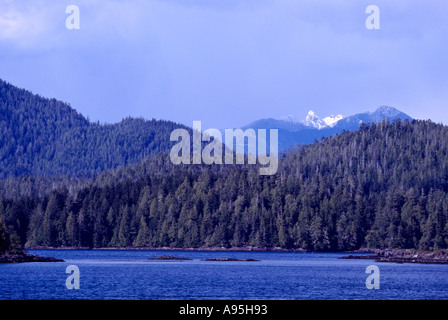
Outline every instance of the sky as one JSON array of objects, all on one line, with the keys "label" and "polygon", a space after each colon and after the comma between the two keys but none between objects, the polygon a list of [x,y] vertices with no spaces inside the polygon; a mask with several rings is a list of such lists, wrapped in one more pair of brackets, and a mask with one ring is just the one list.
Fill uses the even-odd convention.
[{"label": "sky", "polygon": [[[39,95],[64,101],[91,120],[103,123],[116,123],[128,116],[170,120],[191,126],[194,120],[202,121],[202,128],[230,128],[241,127],[261,118],[280,118],[290,115],[302,120],[312,108],[321,118],[334,114],[350,115],[375,109],[383,105],[392,106],[417,119],[427,119],[448,124],[448,2],[444,0],[173,0],[24,0],[18,1],[0,0],[0,78]],[[370,4],[379,7],[380,29],[366,29],[366,20],[371,15],[365,11]],[[70,15],[65,9],[71,4],[79,7],[80,29],[68,29],[65,22]]]}]

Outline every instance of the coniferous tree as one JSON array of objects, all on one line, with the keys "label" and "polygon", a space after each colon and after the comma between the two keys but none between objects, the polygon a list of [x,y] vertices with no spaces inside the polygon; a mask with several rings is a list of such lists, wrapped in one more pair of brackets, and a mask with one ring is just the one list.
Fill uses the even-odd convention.
[{"label": "coniferous tree", "polygon": [[90,179],[47,178],[12,178],[0,181],[0,211],[7,233],[22,244],[59,246],[66,245],[94,247],[117,246],[191,247],[208,246],[226,247],[233,246],[279,247],[320,251],[357,249],[361,247],[380,248],[418,248],[435,250],[448,247],[448,145],[445,138],[448,134],[448,127],[427,121],[399,122],[366,125],[358,132],[345,132],[290,152],[280,159],[277,175],[260,177],[257,166],[242,165],[226,166],[192,165],[172,165],[168,155],[162,153],[135,164],[102,173]]},{"label": "coniferous tree", "polygon": [[9,236],[6,231],[6,227],[2,217],[0,214],[0,255],[4,254],[5,253],[9,250]]}]

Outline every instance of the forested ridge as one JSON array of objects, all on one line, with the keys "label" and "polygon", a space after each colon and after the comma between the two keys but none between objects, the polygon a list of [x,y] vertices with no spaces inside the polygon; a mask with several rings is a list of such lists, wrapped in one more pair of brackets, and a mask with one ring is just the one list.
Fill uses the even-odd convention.
[{"label": "forested ridge", "polygon": [[0,179],[30,175],[47,177],[56,176],[79,177],[91,177],[103,171],[138,162],[149,156],[162,152],[167,152],[170,148],[170,133],[176,128],[183,128],[190,130],[184,126],[170,121],[158,120],[146,120],[138,118],[127,118],[116,124],[102,124],[90,122],[69,105],[55,99],[48,99],[16,87],[0,79]]},{"label": "forested ridge", "polygon": [[[15,242],[32,246],[135,247],[245,247],[277,247],[318,251],[352,250],[363,247],[378,248],[398,248],[439,249],[448,247],[448,127],[428,121],[413,121],[376,123],[362,126],[358,131],[345,132],[290,152],[280,158],[278,172],[271,176],[260,176],[255,165],[173,165],[165,152],[137,163],[105,172],[89,180],[62,179],[57,182],[21,178],[20,183],[10,180],[2,186],[21,186],[23,197],[11,197],[3,190],[0,211],[10,236]],[[39,196],[29,190],[37,190],[35,183],[46,185],[48,189]]]}]

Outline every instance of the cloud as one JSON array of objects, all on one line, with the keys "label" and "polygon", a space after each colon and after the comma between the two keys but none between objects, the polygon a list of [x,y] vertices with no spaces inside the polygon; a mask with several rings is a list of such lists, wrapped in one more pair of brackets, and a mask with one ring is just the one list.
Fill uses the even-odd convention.
[{"label": "cloud", "polygon": [[0,42],[9,44],[16,48],[24,50],[42,48],[49,45],[49,43],[55,40],[55,31],[54,22],[59,20],[55,16],[51,6],[47,6],[44,1],[3,1],[0,5]]},{"label": "cloud", "polygon": [[[367,31],[365,25],[367,3],[362,1],[320,0],[228,0],[143,0],[121,1],[117,0],[77,1],[24,0],[20,1],[3,1],[0,5],[0,77],[48,96],[71,102],[74,107],[96,120],[115,122],[128,115],[169,119],[189,124],[196,118],[223,128],[228,123],[242,125],[261,117],[278,117],[284,114],[294,114],[300,117],[310,108],[323,115],[334,113],[348,114],[389,104],[416,110],[425,97],[433,97],[434,111],[446,99],[447,71],[447,22],[443,14],[444,1],[376,0],[381,12],[381,30]],[[73,3],[80,7],[81,30],[72,31],[65,29],[66,6]]]}]

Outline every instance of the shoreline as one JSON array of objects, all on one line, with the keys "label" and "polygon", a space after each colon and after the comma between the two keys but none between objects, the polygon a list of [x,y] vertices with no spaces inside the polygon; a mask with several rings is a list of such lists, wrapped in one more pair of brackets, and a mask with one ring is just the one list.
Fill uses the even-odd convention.
[{"label": "shoreline", "polygon": [[314,252],[309,250],[299,249],[288,249],[276,247],[268,247],[264,248],[254,247],[233,247],[229,248],[223,247],[190,247],[186,248],[170,247],[92,247],[94,248],[86,247],[62,247],[40,246],[27,246],[25,250],[99,250],[105,250],[103,251],[112,250],[124,250],[147,251],[208,251],[212,252],[215,251],[232,252],[236,251],[245,252],[296,252],[300,253],[309,252]]},{"label": "shoreline", "polygon": [[[345,253],[349,254],[338,259],[358,259],[373,260],[376,262],[413,263],[428,264],[448,264],[448,249],[442,249],[435,251],[429,251],[413,249],[381,249],[359,248],[361,249],[346,251],[335,251],[330,253]],[[269,252],[302,253],[323,253],[319,251],[313,251],[301,249],[288,249],[276,247],[268,247],[264,248],[254,247],[233,247],[229,248],[223,247],[199,247],[195,248],[151,247],[100,247],[96,248],[84,247],[62,247],[40,246],[27,246],[25,250],[86,250],[109,251],[117,250],[151,251],[191,251],[214,252]],[[43,259],[49,259],[59,260],[51,257],[39,257]],[[4,256],[0,256],[0,264],[5,259]],[[23,253],[23,255],[32,256],[38,256]],[[42,261],[35,257],[36,261]],[[22,259],[27,260],[27,258]]]}]

